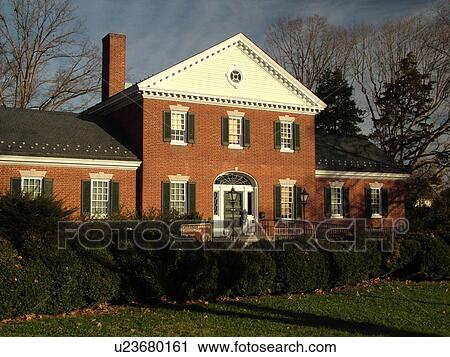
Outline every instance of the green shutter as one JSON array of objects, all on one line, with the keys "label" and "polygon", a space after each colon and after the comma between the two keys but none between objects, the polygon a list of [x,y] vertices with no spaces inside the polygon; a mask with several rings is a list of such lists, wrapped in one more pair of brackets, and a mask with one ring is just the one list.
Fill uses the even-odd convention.
[{"label": "green shutter", "polygon": [[243,139],[243,146],[245,147],[249,147],[250,145],[250,122],[248,119],[244,118],[243,119],[243,134],[244,132]]},{"label": "green shutter", "polygon": [[293,140],[294,144],[293,147],[295,151],[299,151],[300,149],[300,124],[293,123]]},{"label": "green shutter", "polygon": [[381,188],[381,192],[382,208],[382,216],[384,217],[388,216],[389,212],[389,199],[388,190],[384,188]]},{"label": "green shutter", "polygon": [[331,188],[327,187],[325,187],[324,190],[324,213],[326,217],[331,217]]},{"label": "green shutter", "polygon": [[81,194],[81,214],[84,215],[90,215],[91,211],[91,181],[89,180],[84,180],[82,181]]},{"label": "green shutter", "polygon": [[172,141],[171,140],[171,112],[169,111],[163,111],[163,141],[168,142]]},{"label": "green shutter", "polygon": [[196,184],[193,182],[189,182],[187,183],[188,189],[188,214],[194,214],[196,211]]},{"label": "green shutter", "polygon": [[277,121],[275,122],[274,123],[274,145],[275,149],[281,149],[281,122]]},{"label": "green shutter", "polygon": [[162,182],[161,187],[161,210],[163,214],[164,215],[168,214],[170,210],[170,182]]},{"label": "green shutter", "polygon": [[192,144],[195,143],[195,117],[194,113],[188,113],[188,119],[187,123],[188,135],[187,141]]},{"label": "green shutter", "polygon": [[281,219],[281,185],[275,185],[274,188],[274,216],[275,220]]},{"label": "green shutter", "polygon": [[21,178],[17,178],[13,177],[10,180],[10,190],[12,194],[17,195],[21,194]]},{"label": "green shutter", "polygon": [[221,135],[222,141],[222,145],[226,146],[229,145],[229,124],[228,117],[222,117],[221,121],[222,123],[221,127],[222,131],[222,137]]},{"label": "green shutter", "polygon": [[110,208],[110,213],[113,214],[119,213],[119,208],[120,208],[119,204],[119,200],[120,188],[119,182],[111,181],[110,184],[110,200],[109,204]]},{"label": "green shutter", "polygon": [[44,196],[49,196],[53,195],[53,179],[48,178],[44,178],[42,182],[43,182],[43,189],[42,191]]},{"label": "green shutter", "polygon": [[369,188],[365,188],[365,213],[367,218],[370,218],[372,215],[372,204],[371,193],[371,189]]},{"label": "green shutter", "polygon": [[343,200],[343,216],[346,217],[350,217],[350,201],[349,192],[349,188],[345,187],[342,188]]}]

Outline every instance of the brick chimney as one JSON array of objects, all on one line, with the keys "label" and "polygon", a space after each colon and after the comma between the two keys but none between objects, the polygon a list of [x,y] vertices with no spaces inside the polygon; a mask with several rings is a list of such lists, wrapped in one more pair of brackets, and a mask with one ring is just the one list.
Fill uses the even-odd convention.
[{"label": "brick chimney", "polygon": [[125,89],[126,54],[126,35],[121,34],[108,33],[102,40],[102,101]]}]

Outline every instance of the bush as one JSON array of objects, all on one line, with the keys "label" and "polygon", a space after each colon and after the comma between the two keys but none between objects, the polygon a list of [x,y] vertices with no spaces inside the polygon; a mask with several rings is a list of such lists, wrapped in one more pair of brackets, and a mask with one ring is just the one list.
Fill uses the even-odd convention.
[{"label": "bush", "polygon": [[450,247],[442,239],[435,237],[429,236],[421,240],[422,252],[420,259],[419,273],[429,279],[446,279],[450,278]]},{"label": "bush", "polygon": [[235,274],[239,277],[234,285],[229,290],[229,295],[234,296],[246,296],[251,295],[266,294],[271,292],[276,272],[276,268],[275,263],[269,255],[263,252],[252,252],[246,251],[240,256],[242,260],[240,265],[241,271],[236,270],[239,267],[229,266],[225,268],[229,269],[233,269]]},{"label": "bush", "polygon": [[401,278],[407,278],[444,279],[450,277],[450,246],[444,240],[429,233],[414,232],[409,234],[397,242],[394,252],[388,257],[388,264],[392,275]]},{"label": "bush", "polygon": [[66,209],[62,201],[57,199],[52,196],[43,195],[34,199],[27,195],[16,195],[8,193],[0,196],[0,235],[11,241],[14,247],[19,250],[23,242],[23,233],[44,235],[50,232],[56,232],[58,227],[58,222],[68,218],[76,210],[72,209]]},{"label": "bush", "polygon": [[328,261],[322,253],[318,252],[306,252],[293,245],[287,245],[284,251],[273,252],[271,255],[275,262],[276,266],[276,276],[274,286],[274,291],[278,293],[293,293],[304,292],[319,289],[324,289],[328,287],[329,271],[329,266]]},{"label": "bush", "polygon": [[167,296],[172,299],[208,299],[217,296],[219,276],[219,268],[217,256],[214,252],[199,250],[201,251],[190,251],[182,252],[173,270],[169,275],[166,288]]},{"label": "bush", "polygon": [[13,248],[9,242],[0,238],[0,319],[1,319],[18,315],[18,308],[17,303],[20,299],[20,288],[19,284],[22,267],[20,258],[17,252]]},{"label": "bush", "polygon": [[101,303],[111,302],[119,297],[120,287],[120,278],[116,268],[113,256],[106,250],[93,250],[91,251],[79,251],[78,254],[80,255],[82,266],[80,281],[84,294],[87,305],[92,306]]}]

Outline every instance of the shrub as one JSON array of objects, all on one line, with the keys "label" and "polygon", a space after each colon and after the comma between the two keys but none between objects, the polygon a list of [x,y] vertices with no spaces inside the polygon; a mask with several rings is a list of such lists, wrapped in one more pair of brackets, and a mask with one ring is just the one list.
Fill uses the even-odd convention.
[{"label": "shrub", "polygon": [[111,250],[114,256],[120,274],[121,280],[120,299],[126,302],[132,302],[136,301],[145,302],[149,302],[165,293],[162,283],[166,281],[165,274],[165,263],[171,259],[168,255],[161,259],[160,256],[163,252],[158,252],[144,251],[136,248],[133,244],[129,243],[127,249],[123,250]]},{"label": "shrub", "polygon": [[[271,292],[276,272],[276,268],[275,263],[269,255],[263,252],[252,252],[246,251],[241,256],[242,260],[241,265],[242,270],[240,271],[235,270],[235,274],[239,274],[239,278],[234,286],[229,289],[229,294],[233,296],[246,296],[251,295],[266,294]],[[235,267],[226,267],[229,269],[235,269]]]},{"label": "shrub", "polygon": [[450,247],[441,239],[433,236],[429,236],[421,240],[422,252],[420,259],[419,273],[427,278],[434,279],[445,279],[450,277]]},{"label": "shrub", "polygon": [[0,196],[0,235],[11,241],[14,247],[19,250],[23,242],[23,233],[44,235],[50,232],[56,232],[58,226],[58,222],[68,218],[75,210],[65,208],[63,202],[52,196],[44,195],[38,197],[34,199],[27,195],[16,195],[8,193]]},{"label": "shrub", "polygon": [[387,259],[386,264],[388,272],[392,275],[398,277],[409,277],[413,274],[417,272],[417,267],[419,263],[421,247],[419,241],[412,239],[402,239],[395,242],[394,249],[392,253],[387,255]]},{"label": "shrub", "polygon": [[93,305],[113,301],[119,297],[120,285],[120,278],[115,266],[114,257],[106,250],[86,250],[84,251],[77,251],[81,258],[82,268],[82,274],[79,278],[84,292],[84,296],[88,305]]},{"label": "shrub", "polygon": [[21,260],[17,252],[13,248],[9,242],[0,238],[0,319],[1,319],[18,315],[18,308],[17,303],[20,299],[20,291],[19,286],[21,271],[22,269]]},{"label": "shrub", "polygon": [[329,270],[328,260],[319,252],[306,252],[295,246],[291,245],[287,245],[283,251],[274,252],[271,254],[276,264],[276,276],[274,286],[274,291],[278,293],[291,293],[304,292],[319,289],[323,289],[328,286]]},{"label": "shrub", "polygon": [[217,296],[218,289],[219,269],[217,256],[214,252],[199,250],[201,251],[188,251],[182,252],[173,270],[169,275],[166,288],[167,296],[172,299],[208,299]]}]

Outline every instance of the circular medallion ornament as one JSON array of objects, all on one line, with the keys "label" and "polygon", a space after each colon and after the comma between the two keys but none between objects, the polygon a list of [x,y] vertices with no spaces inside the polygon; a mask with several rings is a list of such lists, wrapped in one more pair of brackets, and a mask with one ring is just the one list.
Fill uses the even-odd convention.
[{"label": "circular medallion ornament", "polygon": [[226,76],[230,84],[236,88],[241,84],[244,78],[241,70],[235,66],[233,66],[228,72]]}]

